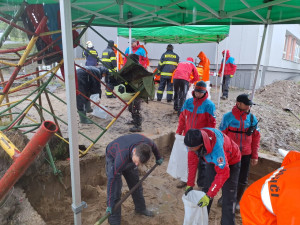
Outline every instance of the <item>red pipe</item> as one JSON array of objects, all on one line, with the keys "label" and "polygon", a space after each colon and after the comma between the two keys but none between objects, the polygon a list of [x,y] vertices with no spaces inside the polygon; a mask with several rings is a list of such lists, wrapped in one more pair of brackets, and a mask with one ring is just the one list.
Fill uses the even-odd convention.
[{"label": "red pipe", "polygon": [[3,176],[0,181],[0,202],[18,180],[24,173],[35,159],[55,132],[59,129],[57,128],[56,124],[50,121],[44,121],[43,123],[37,131],[21,153],[15,160],[13,163]]}]

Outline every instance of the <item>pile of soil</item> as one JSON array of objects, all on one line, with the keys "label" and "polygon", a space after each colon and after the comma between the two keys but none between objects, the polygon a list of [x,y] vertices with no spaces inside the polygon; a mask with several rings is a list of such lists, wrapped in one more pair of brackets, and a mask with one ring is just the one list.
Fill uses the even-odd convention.
[{"label": "pile of soil", "polygon": [[[289,113],[285,112],[281,108],[291,108],[296,115],[300,115],[300,85],[292,81],[279,81],[256,91],[254,100],[255,104],[250,111],[260,120],[259,125],[261,133],[261,146],[260,151],[277,156],[277,148],[283,148],[289,150],[299,150],[300,146],[298,142],[300,135],[300,121]],[[19,185],[24,188],[31,204],[38,213],[34,216],[19,215],[23,210],[15,211],[6,224],[18,224],[14,218],[23,218],[22,224],[38,225],[43,223],[34,221],[40,214],[47,224],[73,224],[73,213],[71,209],[71,194],[69,165],[68,161],[62,161],[57,163],[64,175],[64,182],[67,187],[66,191],[54,176],[42,171],[34,175],[39,182],[34,188],[30,184],[31,178]],[[184,190],[176,188],[177,181],[166,173],[168,159],[172,145],[169,150],[164,152],[165,163],[154,171],[143,184],[147,206],[155,212],[156,216],[150,219],[143,216],[134,215],[134,206],[130,197],[123,205],[122,212],[122,225],[137,224],[182,224],[184,216],[184,210],[181,198]],[[92,146],[87,156],[80,159],[81,167],[81,176],[82,200],[88,202],[88,208],[83,210],[83,224],[93,224],[105,213],[106,203],[106,190],[104,164],[103,158],[99,163],[99,157],[104,157],[106,145],[117,137],[129,133],[130,126],[124,124],[132,118],[126,109],[117,120],[96,144]],[[173,111],[173,105],[165,100],[161,102],[151,101],[142,104],[143,126],[143,134],[152,139],[157,139],[166,135],[163,140],[157,142],[159,147],[172,139],[177,127],[178,117]],[[219,100],[214,86],[211,90],[212,101],[216,104],[220,101],[220,106],[216,107],[217,127],[220,124],[223,114],[231,110],[235,104],[235,100],[238,95],[249,91],[231,88],[229,95],[229,100]],[[117,115],[123,106],[118,99],[109,99],[102,97],[101,102],[113,115]],[[94,125],[85,125],[79,124],[79,130],[92,139],[96,139],[102,131]],[[54,98],[50,101],[55,107],[55,114],[66,121],[67,117],[66,108],[64,104]],[[215,201],[212,207],[210,215],[210,224],[218,224],[221,216],[221,209],[217,207]],[[104,119],[96,118],[89,115],[96,123],[105,128],[111,120],[111,115]],[[54,93],[65,101],[65,89],[57,88]],[[82,145],[89,146],[91,142],[79,135],[78,142]],[[60,123],[60,128],[65,137],[67,137],[67,127]],[[29,111],[30,116],[38,120],[38,115],[33,111]],[[143,168],[144,172],[154,164],[153,161]],[[21,210],[29,205],[22,205],[23,201],[17,205]],[[124,182],[123,193],[128,191],[125,180]],[[242,224],[239,214],[237,214],[237,224]],[[51,190],[47,192],[47,185],[51,185]],[[52,120],[50,116],[44,115],[46,119]],[[43,102],[47,102],[43,96]]]}]

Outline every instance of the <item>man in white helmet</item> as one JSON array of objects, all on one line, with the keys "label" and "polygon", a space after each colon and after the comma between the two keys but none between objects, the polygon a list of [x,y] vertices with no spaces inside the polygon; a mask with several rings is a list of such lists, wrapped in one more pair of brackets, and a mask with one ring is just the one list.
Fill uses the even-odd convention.
[{"label": "man in white helmet", "polygon": [[97,52],[94,48],[93,43],[91,41],[87,41],[86,43],[87,51],[86,49],[83,53],[83,57],[86,58],[86,62],[85,65],[88,66],[97,66],[99,61],[98,53]]}]

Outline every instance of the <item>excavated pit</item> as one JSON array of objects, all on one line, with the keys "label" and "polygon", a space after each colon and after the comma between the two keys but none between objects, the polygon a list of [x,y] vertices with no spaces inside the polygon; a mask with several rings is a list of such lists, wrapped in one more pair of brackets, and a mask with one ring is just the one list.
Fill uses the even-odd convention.
[{"label": "excavated pit", "polygon": [[[174,141],[174,132],[160,136],[154,140],[159,147],[162,154],[166,160],[163,166],[157,168],[146,180],[143,185],[144,189],[144,194],[148,208],[154,211],[156,216],[150,219],[146,217],[140,216],[134,214],[134,208],[131,197],[127,199],[122,206],[122,225],[135,224],[137,220],[142,224],[182,224],[184,216],[184,210],[181,198],[184,189],[176,189],[177,180],[172,178],[165,172],[167,167],[168,161]],[[54,176],[52,170],[41,170],[39,173],[23,179],[21,185],[25,192],[30,203],[47,224],[51,225],[58,224],[73,224],[73,213],[71,209],[72,200],[70,170],[69,161],[62,161],[57,164],[58,169],[62,171],[64,185],[60,183],[58,177]],[[93,224],[104,215],[106,207],[106,186],[105,163],[105,156],[90,153],[80,160],[80,172],[82,201],[85,201],[89,206],[82,211],[82,224]],[[255,167],[251,168],[250,176],[250,180],[256,180],[280,166],[280,160],[265,154],[260,154],[259,164]],[[210,224],[213,224],[220,219],[221,209],[216,206],[216,201],[214,201],[210,218]],[[148,164],[140,168],[141,176],[155,163],[153,157]],[[124,180],[123,195],[129,190]],[[240,216],[237,214],[237,224],[242,224]],[[108,224],[107,221],[102,224]]]}]

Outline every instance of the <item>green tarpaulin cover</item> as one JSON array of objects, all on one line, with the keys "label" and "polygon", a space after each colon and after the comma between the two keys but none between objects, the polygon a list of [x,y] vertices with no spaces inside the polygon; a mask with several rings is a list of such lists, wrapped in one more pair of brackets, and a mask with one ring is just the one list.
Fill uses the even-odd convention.
[{"label": "green tarpaulin cover", "polygon": [[[139,28],[132,28],[132,37],[137,39],[140,41],[147,43],[200,43],[215,42],[219,42],[228,36],[229,30],[229,26],[224,25],[220,26],[202,26],[194,25],[196,26],[190,25],[192,26],[181,26],[161,27]],[[118,28],[118,35],[124,37],[129,38],[129,28]]]}]

